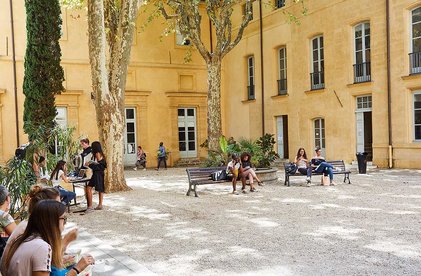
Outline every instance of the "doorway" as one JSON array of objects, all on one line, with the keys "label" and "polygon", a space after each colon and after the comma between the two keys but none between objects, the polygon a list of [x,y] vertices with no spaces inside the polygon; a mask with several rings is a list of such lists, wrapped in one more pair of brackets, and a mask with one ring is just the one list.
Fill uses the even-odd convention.
[{"label": "doorway", "polygon": [[134,108],[125,108],[125,119],[124,142],[124,164],[126,165],[130,165],[135,164],[137,156],[136,155],[136,150],[137,152],[136,145],[136,109]]},{"label": "doorway", "polygon": [[276,117],[277,123],[277,152],[280,158],[283,159],[287,159],[289,158],[288,133],[288,116],[286,115],[281,115],[283,116],[278,116]]},{"label": "doorway", "polygon": [[356,114],[356,140],[357,144],[356,147],[358,152],[367,152],[367,161],[372,161],[373,155],[372,142],[373,144],[372,133],[372,96],[362,96],[356,98],[357,103]]},{"label": "doorway", "polygon": [[179,146],[180,158],[193,158],[197,157],[197,141],[196,136],[197,138],[196,127],[196,108],[178,108],[178,128]]}]

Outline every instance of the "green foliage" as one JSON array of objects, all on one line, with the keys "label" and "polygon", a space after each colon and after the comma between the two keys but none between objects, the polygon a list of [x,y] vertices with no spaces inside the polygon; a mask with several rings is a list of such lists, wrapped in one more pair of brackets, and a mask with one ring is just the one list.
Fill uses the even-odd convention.
[{"label": "green foliage", "polygon": [[5,167],[0,167],[0,183],[6,187],[9,191],[12,200],[10,208],[10,214],[16,219],[24,219],[27,217],[27,213],[25,210],[25,203],[26,197],[30,189],[31,185],[35,184],[36,178],[31,166],[31,163],[26,160],[21,160],[14,157],[8,161]]},{"label": "green foliage", "polygon": [[60,64],[61,58],[61,52],[59,41],[61,34],[61,12],[58,0],[39,0],[37,1],[25,0],[26,13],[27,17],[26,23],[27,39],[27,43],[24,66],[25,72],[23,84],[23,91],[25,96],[24,109],[24,130],[29,136],[30,141],[35,139],[33,130],[40,126],[45,127],[44,137],[50,137],[50,132],[54,127],[54,120],[56,116],[55,99],[55,95],[60,93],[65,90],[62,84],[64,80],[64,75],[63,70]]},{"label": "green foliage", "polygon": [[258,146],[260,151],[259,153],[257,163],[258,161],[258,167],[270,167],[270,163],[279,158],[279,155],[273,150],[276,142],[275,141],[274,136],[275,135],[266,133],[265,135],[259,138],[256,142]]},{"label": "green foliage", "polygon": [[260,160],[261,152],[261,151],[255,140],[242,138],[239,141],[239,148],[241,153],[247,152],[248,153],[251,155],[251,163],[255,165],[259,164],[258,163],[258,160]]}]

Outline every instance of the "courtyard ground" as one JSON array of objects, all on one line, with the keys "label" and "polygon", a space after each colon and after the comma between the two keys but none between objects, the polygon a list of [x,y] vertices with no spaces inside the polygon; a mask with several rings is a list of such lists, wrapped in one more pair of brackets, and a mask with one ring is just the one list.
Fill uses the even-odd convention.
[{"label": "courtyard ground", "polygon": [[[230,195],[230,184],[198,186],[199,198],[185,196],[188,187],[185,169],[173,168],[165,171],[126,171],[127,180],[132,191],[106,195],[104,210],[85,215],[71,214],[69,220],[107,245],[117,249],[157,275],[421,275],[421,170],[372,170],[366,175],[351,174],[352,184],[324,187],[320,186],[304,187],[305,177],[291,178],[291,187],[283,186],[283,173],[279,173],[279,183],[272,183],[260,188],[258,193]],[[340,183],[340,177],[336,176],[335,180]]]}]

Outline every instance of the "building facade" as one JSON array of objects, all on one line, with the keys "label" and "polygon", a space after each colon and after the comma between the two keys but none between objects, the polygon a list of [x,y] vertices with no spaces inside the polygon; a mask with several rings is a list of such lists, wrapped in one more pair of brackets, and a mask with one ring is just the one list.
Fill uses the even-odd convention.
[{"label": "building facade", "polygon": [[[409,0],[384,1],[340,0],[305,1],[306,15],[301,16],[302,6],[291,1],[270,0],[271,6],[263,1],[253,3],[253,20],[247,28],[241,41],[224,59],[222,77],[222,113],[224,135],[236,138],[258,138],[264,133],[275,133],[277,150],[282,158],[293,159],[299,147],[304,147],[311,156],[315,146],[321,146],[327,159],[342,159],[349,163],[356,159],[355,152],[366,152],[373,164],[382,167],[421,168],[421,1]],[[138,20],[127,79],[125,148],[127,165],[134,162],[136,145],[141,145],[153,157],[161,140],[171,152],[170,163],[186,158],[205,158],[207,152],[198,146],[206,139],[206,120],[207,76],[204,62],[197,52],[192,51],[192,63],[183,63],[190,42],[176,32],[160,39],[163,27],[162,21],[156,20],[142,32],[141,27],[144,18],[142,13]],[[0,0],[0,19],[0,164],[12,156],[17,145],[26,142],[26,136],[23,132],[23,61],[25,50],[25,10],[22,2],[13,2],[14,37],[12,31],[9,1]],[[58,121],[69,126],[76,126],[78,136],[87,136],[92,140],[98,136],[93,124],[95,113],[91,95],[91,84],[86,31],[87,23],[84,11],[63,10],[62,62],[65,73],[65,92],[57,97]],[[209,22],[203,19],[202,37],[209,48],[212,43]],[[234,11],[234,22],[239,22],[244,12],[240,4]],[[16,79],[13,72],[13,40],[15,45]],[[148,157],[148,166],[154,166],[157,160]],[[289,22],[290,14],[297,15],[297,22]],[[14,78],[17,84],[15,93]]]}]

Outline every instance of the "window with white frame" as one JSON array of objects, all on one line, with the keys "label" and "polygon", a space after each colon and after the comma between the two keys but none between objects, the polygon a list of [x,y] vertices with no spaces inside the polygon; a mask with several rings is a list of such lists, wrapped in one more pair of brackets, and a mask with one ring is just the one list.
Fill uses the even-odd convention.
[{"label": "window with white frame", "polygon": [[312,69],[311,78],[311,88],[312,90],[316,89],[320,89],[324,88],[324,45],[323,36],[318,36],[311,40],[312,58],[312,62],[311,71]]},{"label": "window with white frame", "polygon": [[314,143],[315,147],[317,147],[321,148],[323,153],[324,153],[325,147],[325,120],[322,118],[316,118],[318,119],[314,119]]},{"label": "window with white frame", "polygon": [[255,85],[255,79],[254,81],[255,76],[254,67],[255,69],[254,60],[254,56],[249,56],[247,59],[247,76],[248,84],[247,88],[248,92],[248,100],[254,100],[255,98],[255,92],[254,87],[255,89],[254,83]]},{"label": "window with white frame", "polygon": [[417,141],[421,141],[421,92],[419,92],[414,94],[413,107],[414,105],[414,139]]},{"label": "window with white frame", "polygon": [[178,25],[177,24],[175,29],[176,37],[176,44],[180,46],[187,46],[191,44],[191,42],[189,38],[181,34],[180,30]]},{"label": "window with white frame", "polygon": [[371,109],[372,105],[372,96],[360,96],[362,97],[357,97],[357,109]]},{"label": "window with white frame", "polygon": [[287,52],[285,47],[281,47],[283,48],[279,48],[278,53],[279,66],[278,87],[278,93],[279,95],[283,95],[287,93]]},{"label": "window with white frame", "polygon": [[421,73],[421,7],[415,8],[417,9],[412,10],[411,17],[411,53],[409,54],[410,60],[410,73],[412,74],[416,74]]},{"label": "window with white frame", "polygon": [[365,22],[359,24],[354,27],[354,43],[355,41],[354,48],[355,54],[354,59],[355,57],[354,72],[354,83],[370,81],[371,79],[371,74],[370,51],[370,22]]},{"label": "window with white frame", "polygon": [[58,125],[63,128],[67,128],[67,108],[65,107],[56,107],[57,113],[56,118],[55,116],[55,121],[57,124]]}]

